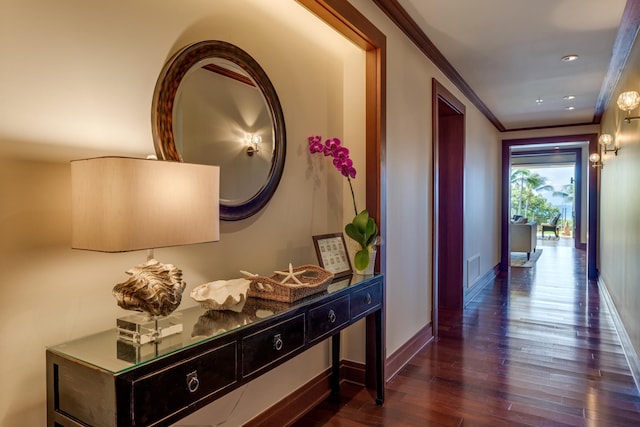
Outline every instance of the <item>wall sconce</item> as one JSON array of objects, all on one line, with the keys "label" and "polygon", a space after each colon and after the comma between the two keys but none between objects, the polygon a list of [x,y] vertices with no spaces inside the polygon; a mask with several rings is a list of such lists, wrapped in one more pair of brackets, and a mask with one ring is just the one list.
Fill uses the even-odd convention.
[{"label": "wall sconce", "polygon": [[[603,152],[605,153],[610,152],[614,152],[616,156],[617,156],[619,149],[619,147],[616,142],[615,144],[613,136],[609,134],[602,134],[599,138],[599,143],[603,148]],[[613,147],[615,148],[609,149],[608,146],[613,143],[614,143]]]},{"label": "wall sconce", "polygon": [[[602,161],[602,153],[613,152],[617,155],[619,148],[615,142],[613,136],[609,134],[601,134],[598,140],[599,144],[599,149],[597,153],[590,154],[589,159],[592,163],[592,167],[596,168],[598,167],[603,168],[604,165]],[[614,143],[614,148],[609,149],[608,146]]]},{"label": "wall sconce", "polygon": [[620,94],[617,100],[617,105],[619,109],[626,112],[626,117],[623,119],[629,124],[631,120],[640,119],[640,116],[630,116],[631,111],[637,108],[640,104],[640,94],[636,91],[628,91]]},{"label": "wall sconce", "polygon": [[257,135],[250,134],[246,134],[245,137],[245,141],[247,145],[247,147],[246,151],[248,156],[253,156],[254,154],[259,152],[259,145],[262,141],[261,136]]}]

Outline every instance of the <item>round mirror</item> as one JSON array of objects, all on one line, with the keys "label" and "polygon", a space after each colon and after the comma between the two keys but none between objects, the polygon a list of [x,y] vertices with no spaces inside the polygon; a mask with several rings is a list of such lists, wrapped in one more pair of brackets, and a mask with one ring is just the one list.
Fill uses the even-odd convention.
[{"label": "round mirror", "polygon": [[186,47],[174,55],[167,63],[159,76],[154,95],[152,111],[152,126],[156,153],[159,159],[220,166],[220,218],[224,220],[240,220],[255,214],[267,204],[275,191],[283,172],[286,149],[284,118],[277,94],[267,75],[253,58],[237,46],[221,41],[203,41]]}]

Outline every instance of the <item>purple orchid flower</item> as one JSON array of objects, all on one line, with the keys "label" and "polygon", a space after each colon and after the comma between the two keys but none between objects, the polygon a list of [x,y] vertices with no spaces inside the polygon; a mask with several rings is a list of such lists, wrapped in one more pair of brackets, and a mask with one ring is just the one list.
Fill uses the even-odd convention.
[{"label": "purple orchid flower", "polygon": [[356,254],[354,260],[356,268],[362,270],[369,264],[369,249],[374,245],[377,238],[378,230],[373,218],[369,217],[368,211],[366,209],[359,213],[357,209],[353,187],[351,180],[356,178],[356,170],[351,159],[347,148],[342,146],[340,139],[336,138],[327,139],[323,145],[320,136],[308,136],[309,148],[310,154],[321,153],[326,157],[331,156],[334,167],[347,179],[351,193],[355,217],[353,221],[345,227],[345,232],[353,239],[360,244],[361,248]]},{"label": "purple orchid flower", "polygon": [[322,152],[326,157],[331,156],[333,165],[343,176],[347,178],[352,195],[354,206],[354,210],[357,216],[358,213],[355,201],[351,179],[355,179],[356,175],[356,170],[350,157],[348,148],[342,146],[341,140],[338,138],[328,138],[323,145],[320,136],[309,136],[308,138],[310,154],[313,154]]},{"label": "purple orchid flower", "polygon": [[322,152],[323,152],[324,148],[324,146],[321,142],[321,136],[311,136],[309,137],[308,138],[309,146],[309,150],[311,154]]}]

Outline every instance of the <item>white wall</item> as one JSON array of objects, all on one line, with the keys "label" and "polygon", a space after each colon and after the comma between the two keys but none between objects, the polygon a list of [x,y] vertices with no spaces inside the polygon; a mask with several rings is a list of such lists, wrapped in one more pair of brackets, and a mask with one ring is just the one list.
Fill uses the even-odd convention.
[{"label": "white wall", "polygon": [[[69,250],[69,159],[104,154],[145,155],[153,151],[150,126],[151,98],[158,73],[171,54],[188,43],[208,39],[223,39],[244,48],[262,65],[276,88],[284,109],[288,146],[283,181],[265,210],[248,220],[221,224],[221,242],[155,251],[158,259],[172,262],[183,269],[188,293],[195,285],[215,279],[236,277],[239,269],[262,272],[291,263],[316,262],[311,235],[342,230],[352,211],[345,181],[324,159],[310,157],[306,149],[307,135],[341,136],[352,152],[359,174],[354,184],[360,210],[364,205],[364,53],[292,0],[186,0],[178,3],[168,0],[89,2],[79,1],[5,0],[0,26],[0,50],[3,54],[0,82],[0,249],[3,278],[0,288],[1,355],[0,426],[42,426],[45,422],[44,347],[114,326],[114,318],[123,313],[110,295],[112,286],[123,279],[124,271],[144,257],[143,253],[103,254]],[[351,2],[387,36],[387,195],[387,277],[387,354],[391,354],[431,321],[431,223],[432,219],[431,80],[434,76],[466,105],[465,256],[480,254],[482,276],[499,262],[499,193],[500,138],[497,131],[416,47],[368,0],[355,0]],[[189,417],[184,423],[241,425],[328,367],[328,346],[323,344]],[[344,358],[362,360],[361,337],[357,326],[345,338]],[[192,304],[185,297],[183,307]]]},{"label": "white wall", "polygon": [[476,277],[480,278],[497,264],[500,257],[500,246],[499,242],[500,228],[501,185],[501,145],[497,130],[481,115],[477,109],[467,107],[466,119],[467,125],[465,171],[465,207],[464,226],[465,240],[464,251],[465,269],[468,269],[468,261],[479,256],[479,271],[465,271],[466,284],[472,287]]}]

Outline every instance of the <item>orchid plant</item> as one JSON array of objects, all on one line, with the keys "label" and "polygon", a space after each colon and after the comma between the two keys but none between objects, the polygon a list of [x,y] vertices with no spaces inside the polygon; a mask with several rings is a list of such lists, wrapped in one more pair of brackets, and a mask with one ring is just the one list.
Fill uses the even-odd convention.
[{"label": "orchid plant", "polygon": [[332,157],[334,165],[342,175],[347,178],[352,197],[353,205],[355,216],[352,222],[346,225],[345,230],[346,234],[360,245],[360,250],[358,250],[354,257],[354,264],[357,270],[363,270],[369,265],[369,253],[376,241],[378,232],[374,219],[370,217],[366,209],[359,213],[356,204],[355,197],[351,180],[356,178],[356,171],[352,160],[349,156],[349,150],[343,146],[339,138],[328,138],[323,145],[321,136],[308,136],[309,150],[311,154],[321,153],[326,157]]}]

